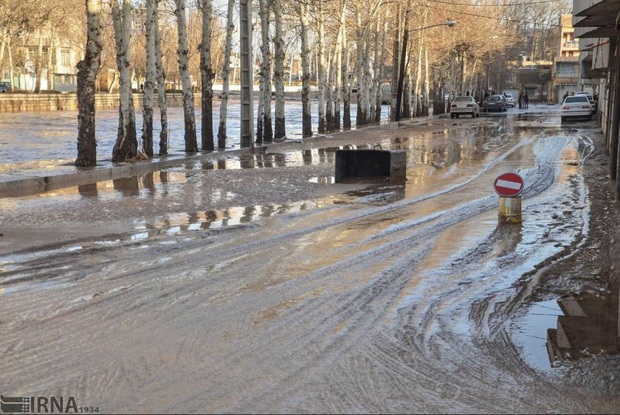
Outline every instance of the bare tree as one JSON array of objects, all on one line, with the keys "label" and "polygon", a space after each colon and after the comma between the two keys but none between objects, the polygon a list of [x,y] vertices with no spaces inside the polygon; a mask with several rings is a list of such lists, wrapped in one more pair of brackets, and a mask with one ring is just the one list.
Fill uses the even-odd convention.
[{"label": "bare tree", "polygon": [[156,28],[157,10],[157,0],[146,0],[146,16],[145,25],[146,47],[146,63],[144,89],[142,143],[145,152],[148,157],[153,157],[153,124],[154,102],[154,92],[157,79],[156,58],[157,50],[155,46],[156,37],[155,32]]},{"label": "bare tree", "polygon": [[310,97],[310,52],[308,38],[309,19],[308,18],[308,8],[306,2],[299,2],[297,8],[301,24],[301,30],[300,34],[301,38],[302,81],[302,138],[310,137],[313,135],[312,131]]},{"label": "bare tree", "polygon": [[101,34],[101,0],[85,0],[86,6],[87,32],[87,39],[84,59],[78,63],[78,88],[77,92],[78,104],[78,123],[77,156],[74,165],[88,167],[96,165],[96,133],[95,126],[96,122],[95,115],[95,83],[100,64],[101,46],[100,38]]},{"label": "bare tree", "polygon": [[325,57],[325,52],[326,48],[325,43],[325,27],[323,7],[323,0],[316,0],[315,12],[318,29],[318,76],[319,80],[318,85],[318,132],[324,134],[327,129],[327,125],[325,109],[326,106],[325,101],[325,92],[327,80]]},{"label": "bare tree", "polygon": [[218,148],[224,149],[226,145],[226,138],[227,134],[226,129],[227,107],[228,103],[229,91],[230,60],[232,47],[232,35],[234,30],[233,13],[234,0],[228,0],[227,19],[227,25],[225,47],[224,59],[222,75],[223,81],[222,93],[220,105],[220,118],[218,132]]},{"label": "bare tree", "polygon": [[120,84],[119,97],[120,101],[119,112],[119,125],[116,142],[113,148],[112,160],[116,162],[120,162],[136,156],[138,152],[137,147],[138,144],[136,132],[135,113],[133,103],[133,94],[131,82],[130,51],[129,47],[131,39],[132,19],[132,5],[131,0],[122,0],[123,4],[122,11],[117,0],[112,0],[112,13],[116,44],[116,55],[117,65],[120,75]]},{"label": "bare tree", "polygon": [[282,11],[281,0],[273,0],[272,4],[274,12],[275,29],[274,44],[274,75],[273,73],[275,88],[275,126],[274,139],[279,140],[286,137],[285,118],[284,71],[284,61],[285,57],[284,48],[284,43],[282,35],[283,18]]},{"label": "bare tree", "polygon": [[268,0],[259,0],[259,14],[261,25],[262,45],[261,43],[262,59],[259,82],[261,93],[257,123],[257,143],[273,142],[273,132],[271,116],[271,60],[269,34],[270,27],[269,23],[270,17],[270,8]]},{"label": "bare tree", "polygon": [[202,145],[202,150],[214,150],[213,121],[213,81],[215,74],[212,68],[211,50],[212,30],[212,21],[213,7],[212,0],[201,0],[202,16],[202,40],[199,46],[200,54],[200,66],[202,89],[201,107],[202,111],[201,129]]},{"label": "bare tree", "polygon": [[187,34],[186,4],[185,0],[175,0],[175,14],[177,19],[178,41],[177,57],[183,92],[184,123],[185,139],[185,152],[198,152],[196,132],[196,126],[194,110],[193,95],[192,87],[189,69],[189,54]]},{"label": "bare tree", "polygon": [[[156,12],[153,24],[154,43],[155,51],[155,58],[156,74],[158,98],[158,104],[160,112],[160,118],[161,126],[159,148],[159,155],[168,155],[168,131],[167,108],[167,103],[165,85],[165,80],[166,74],[162,62],[161,38],[159,26],[159,19]],[[156,0],[156,7],[158,4],[159,0]]]}]

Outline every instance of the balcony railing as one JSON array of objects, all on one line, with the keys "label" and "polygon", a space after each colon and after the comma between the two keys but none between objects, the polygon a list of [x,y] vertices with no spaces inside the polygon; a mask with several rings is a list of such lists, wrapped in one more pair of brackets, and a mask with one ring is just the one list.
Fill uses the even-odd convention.
[{"label": "balcony railing", "polygon": [[574,40],[572,41],[564,41],[562,44],[562,48],[565,49],[578,49],[579,47],[579,42],[578,40]]}]

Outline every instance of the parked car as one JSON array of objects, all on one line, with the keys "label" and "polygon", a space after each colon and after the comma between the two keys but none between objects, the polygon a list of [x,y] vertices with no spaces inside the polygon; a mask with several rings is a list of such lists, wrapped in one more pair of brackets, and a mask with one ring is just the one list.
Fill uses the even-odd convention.
[{"label": "parked car", "polygon": [[514,98],[512,94],[504,94],[506,100],[507,106],[507,107],[511,107],[514,108],[515,106],[515,102]]},{"label": "parked car", "polygon": [[594,114],[596,113],[597,105],[597,104],[593,97],[589,92],[585,91],[580,91],[575,93],[575,96],[579,96],[583,95],[587,97],[589,101],[592,106],[592,113]]},{"label": "parked car", "polygon": [[3,93],[10,92],[11,88],[10,82],[0,82],[0,93]]},{"label": "parked car", "polygon": [[588,98],[585,94],[575,94],[575,95],[566,97],[562,105],[560,115],[561,113],[561,122],[565,122],[569,118],[586,118],[591,121],[592,117],[592,113],[593,107]]},{"label": "parked car", "polygon": [[452,102],[450,108],[451,118],[458,118],[462,114],[468,114],[472,116],[472,118],[479,117],[480,115],[480,107],[472,96],[456,96]]},{"label": "parked car", "polygon": [[502,95],[491,95],[484,100],[483,105],[483,111],[487,112],[494,111],[498,111],[503,112],[507,111],[507,103],[505,97]]}]

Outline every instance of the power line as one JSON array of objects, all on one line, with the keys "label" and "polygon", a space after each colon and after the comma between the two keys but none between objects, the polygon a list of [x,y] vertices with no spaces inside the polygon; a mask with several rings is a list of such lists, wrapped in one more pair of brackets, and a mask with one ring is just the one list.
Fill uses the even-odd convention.
[{"label": "power line", "polygon": [[558,2],[563,0],[543,0],[537,1],[517,2],[513,3],[491,4],[482,4],[462,3],[456,3],[447,1],[437,0],[433,0],[433,3],[439,3],[449,5],[460,6],[483,7],[494,7],[517,6],[526,5],[543,4],[547,4],[551,2]]},{"label": "power line", "polygon": [[[473,13],[469,13],[461,11],[456,11],[447,9],[439,8],[429,5],[422,5],[425,7],[433,7],[434,10],[438,10],[443,11],[455,13],[458,15],[464,15],[483,18],[500,21],[506,21],[516,23],[531,23],[531,22],[500,17],[488,16]],[[547,27],[561,27],[561,24],[551,24]],[[436,3],[440,1],[434,0]],[[542,3],[547,3],[546,1]]]}]

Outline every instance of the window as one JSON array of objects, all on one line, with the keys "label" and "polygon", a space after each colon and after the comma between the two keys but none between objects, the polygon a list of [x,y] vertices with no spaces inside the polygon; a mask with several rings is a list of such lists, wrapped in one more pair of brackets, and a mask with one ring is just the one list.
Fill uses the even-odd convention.
[{"label": "window", "polygon": [[589,102],[588,98],[584,95],[576,95],[574,96],[570,96],[566,98],[565,103],[589,103]]},{"label": "window", "polygon": [[62,49],[61,52],[61,65],[65,67],[69,67],[70,65],[70,51],[67,49]]},{"label": "window", "polygon": [[557,74],[556,72],[557,77],[562,78],[572,78],[577,77],[577,65],[574,64],[576,63],[568,62],[558,62],[557,65]]}]

